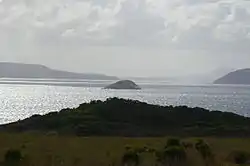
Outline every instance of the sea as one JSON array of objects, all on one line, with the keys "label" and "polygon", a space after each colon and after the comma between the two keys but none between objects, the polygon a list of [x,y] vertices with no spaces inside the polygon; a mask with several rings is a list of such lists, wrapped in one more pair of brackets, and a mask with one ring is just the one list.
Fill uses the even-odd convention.
[{"label": "sea", "polygon": [[88,80],[41,80],[0,80],[0,124],[4,124],[27,118],[35,114],[45,114],[54,111],[59,111],[64,108],[71,108],[78,107],[79,104],[92,101],[93,100],[105,100],[108,98],[115,97],[138,100],[152,104],[163,105],[171,105],[176,106],[185,105],[191,107],[200,107],[212,110],[217,110],[231,112],[246,116],[250,116],[250,86],[236,85],[213,85],[209,84],[205,85],[175,85],[164,82],[150,81],[140,81],[136,82],[142,87],[142,90],[106,90],[103,87],[113,82],[110,81]]}]

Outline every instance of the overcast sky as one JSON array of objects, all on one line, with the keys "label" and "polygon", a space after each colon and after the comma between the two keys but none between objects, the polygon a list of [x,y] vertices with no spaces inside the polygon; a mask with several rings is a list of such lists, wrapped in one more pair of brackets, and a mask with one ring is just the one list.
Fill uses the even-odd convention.
[{"label": "overcast sky", "polygon": [[0,61],[35,63],[43,64],[55,68],[81,72],[95,72],[121,76],[164,76],[183,75],[210,72],[222,68],[239,68],[250,67],[250,0],[244,0],[0,0]]}]

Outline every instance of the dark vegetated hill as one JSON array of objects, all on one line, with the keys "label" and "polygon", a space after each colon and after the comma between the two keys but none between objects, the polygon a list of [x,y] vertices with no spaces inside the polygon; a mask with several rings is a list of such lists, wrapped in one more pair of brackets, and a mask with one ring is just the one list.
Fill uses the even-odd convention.
[{"label": "dark vegetated hill", "polygon": [[114,98],[103,101],[93,101],[89,103],[81,104],[78,108],[72,109],[65,109],[58,112],[53,112],[43,116],[39,115],[35,115],[27,119],[9,124],[0,126],[0,131],[13,131],[17,132],[30,131],[35,131],[44,132],[55,131],[61,134],[71,134],[81,136],[161,136],[173,135],[180,136],[228,136],[232,137],[241,136],[250,136],[250,119],[242,116],[227,112],[214,111],[210,111],[200,108],[189,108],[185,106],[180,106],[176,107],[170,106],[162,106],[152,105],[137,101]]}]

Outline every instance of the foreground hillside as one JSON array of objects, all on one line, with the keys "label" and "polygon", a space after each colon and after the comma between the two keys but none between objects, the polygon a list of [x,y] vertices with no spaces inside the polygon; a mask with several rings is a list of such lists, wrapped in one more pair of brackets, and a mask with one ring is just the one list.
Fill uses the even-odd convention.
[{"label": "foreground hillside", "polygon": [[0,131],[10,131],[21,132],[25,131],[54,132],[61,134],[68,134],[82,136],[164,136],[168,135],[183,136],[230,136],[234,137],[241,136],[250,136],[250,119],[248,118],[231,113],[215,111],[210,111],[200,108],[189,108],[185,106],[176,107],[168,106],[165,107],[144,103],[137,101],[114,98],[103,101],[94,101],[90,103],[81,104],[78,108],[72,109],[65,109],[59,112],[53,112],[43,116],[39,115],[35,115],[27,119],[6,125],[0,126]]},{"label": "foreground hillside", "polygon": [[235,84],[250,85],[250,69],[240,69],[242,70],[238,70],[230,73],[220,78],[213,83],[215,84]]},{"label": "foreground hillside", "polygon": [[[170,166],[195,166],[238,166],[235,163],[237,158],[240,157],[245,156],[245,161],[249,161],[249,155],[250,139],[230,139],[222,138],[224,139],[212,138],[203,138],[207,143],[213,156],[209,156],[204,160],[200,154],[195,148],[196,138],[181,139],[182,142],[187,142],[191,145],[185,150],[186,158],[182,163],[177,162],[167,163],[163,163],[159,161],[158,153],[157,152],[162,150],[166,145],[168,138],[132,138],[110,137],[82,137],[68,136],[46,135],[31,133],[20,134],[0,133],[0,165],[6,158],[6,153],[11,150],[16,150],[21,153],[21,160],[19,161],[15,154],[11,159],[15,162],[9,164],[11,166],[125,166],[122,162],[123,156],[127,154],[128,147],[135,149],[151,149],[153,150],[138,153],[139,159],[137,166]],[[8,166],[8,161],[4,166]],[[243,164],[246,166],[250,164]]]}]

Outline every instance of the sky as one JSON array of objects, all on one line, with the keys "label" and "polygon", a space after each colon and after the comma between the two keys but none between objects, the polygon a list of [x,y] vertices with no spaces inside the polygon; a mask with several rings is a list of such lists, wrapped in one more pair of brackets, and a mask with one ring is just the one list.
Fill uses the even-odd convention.
[{"label": "sky", "polygon": [[110,75],[125,76],[178,76],[208,73],[222,69],[237,69],[250,67],[250,0],[245,0],[0,0],[0,61],[43,64],[53,68],[79,72],[102,73]]}]

